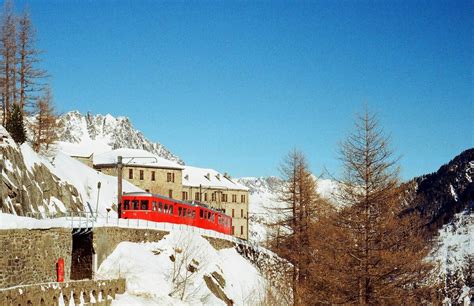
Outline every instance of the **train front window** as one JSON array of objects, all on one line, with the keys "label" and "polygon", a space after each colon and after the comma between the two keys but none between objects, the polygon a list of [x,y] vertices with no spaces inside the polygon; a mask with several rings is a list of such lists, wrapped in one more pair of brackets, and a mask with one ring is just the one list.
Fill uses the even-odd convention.
[{"label": "train front window", "polygon": [[139,201],[137,200],[132,200],[133,208],[133,210],[138,210],[139,208]]},{"label": "train front window", "polygon": [[148,210],[148,206],[149,202],[148,200],[141,200],[141,210]]},{"label": "train front window", "polygon": [[125,200],[124,203],[123,208],[124,210],[128,210],[130,207],[130,200]]}]

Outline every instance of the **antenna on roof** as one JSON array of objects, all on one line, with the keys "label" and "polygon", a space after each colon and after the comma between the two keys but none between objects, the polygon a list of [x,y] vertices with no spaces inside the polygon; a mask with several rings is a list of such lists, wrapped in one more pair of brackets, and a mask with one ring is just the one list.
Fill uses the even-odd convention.
[{"label": "antenna on roof", "polygon": [[208,173],[205,175],[205,179],[206,177],[209,181],[210,179],[210,173]]},{"label": "antenna on roof", "polygon": [[189,175],[187,174],[183,177],[187,180],[189,180]]},{"label": "antenna on roof", "polygon": [[220,173],[216,174],[216,177],[219,181],[220,179],[220,174],[218,174]]}]

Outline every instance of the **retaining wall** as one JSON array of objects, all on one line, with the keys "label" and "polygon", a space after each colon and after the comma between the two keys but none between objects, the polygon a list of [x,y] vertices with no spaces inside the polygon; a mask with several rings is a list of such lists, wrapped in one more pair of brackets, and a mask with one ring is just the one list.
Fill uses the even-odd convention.
[{"label": "retaining wall", "polygon": [[71,229],[55,228],[52,229],[36,229],[32,230],[24,229],[20,229],[0,230],[0,244],[1,248],[0,261],[0,288],[4,288],[19,285],[38,283],[53,282],[57,280],[56,265],[58,259],[63,257],[64,261],[65,281],[70,279],[72,244]]}]

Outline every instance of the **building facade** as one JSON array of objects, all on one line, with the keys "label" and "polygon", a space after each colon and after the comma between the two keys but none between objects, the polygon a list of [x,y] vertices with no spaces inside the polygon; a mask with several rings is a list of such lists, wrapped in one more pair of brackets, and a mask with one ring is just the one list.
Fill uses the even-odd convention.
[{"label": "building facade", "polygon": [[212,169],[198,168],[196,167],[184,166],[183,172],[182,195],[181,199],[187,201],[195,200],[206,204],[215,209],[222,209],[228,215],[232,217],[233,231],[234,236],[248,240],[248,217],[249,195],[248,188],[234,181],[226,174],[222,174]]},{"label": "building facade", "polygon": [[145,191],[177,199],[181,199],[182,189],[182,174],[183,166],[159,157],[143,150],[120,149],[109,152],[93,156],[93,167],[97,170],[109,175],[117,176],[117,162],[118,156],[122,156],[122,178]]}]

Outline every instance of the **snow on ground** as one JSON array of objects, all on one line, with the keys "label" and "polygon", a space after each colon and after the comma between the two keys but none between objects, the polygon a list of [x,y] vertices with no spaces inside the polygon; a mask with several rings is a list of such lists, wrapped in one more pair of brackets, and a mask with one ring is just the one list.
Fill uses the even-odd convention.
[{"label": "snow on ground", "polygon": [[265,290],[266,282],[253,265],[238,254],[235,249],[216,250],[203,238],[199,234],[175,230],[156,243],[138,243],[124,242],[120,243],[112,254],[103,262],[98,271],[99,277],[104,278],[125,277],[127,286],[125,295],[119,295],[112,305],[226,305],[208,287],[204,278],[208,277],[217,285],[219,280],[222,284],[221,288],[227,297],[237,305],[257,304],[262,300]]}]

